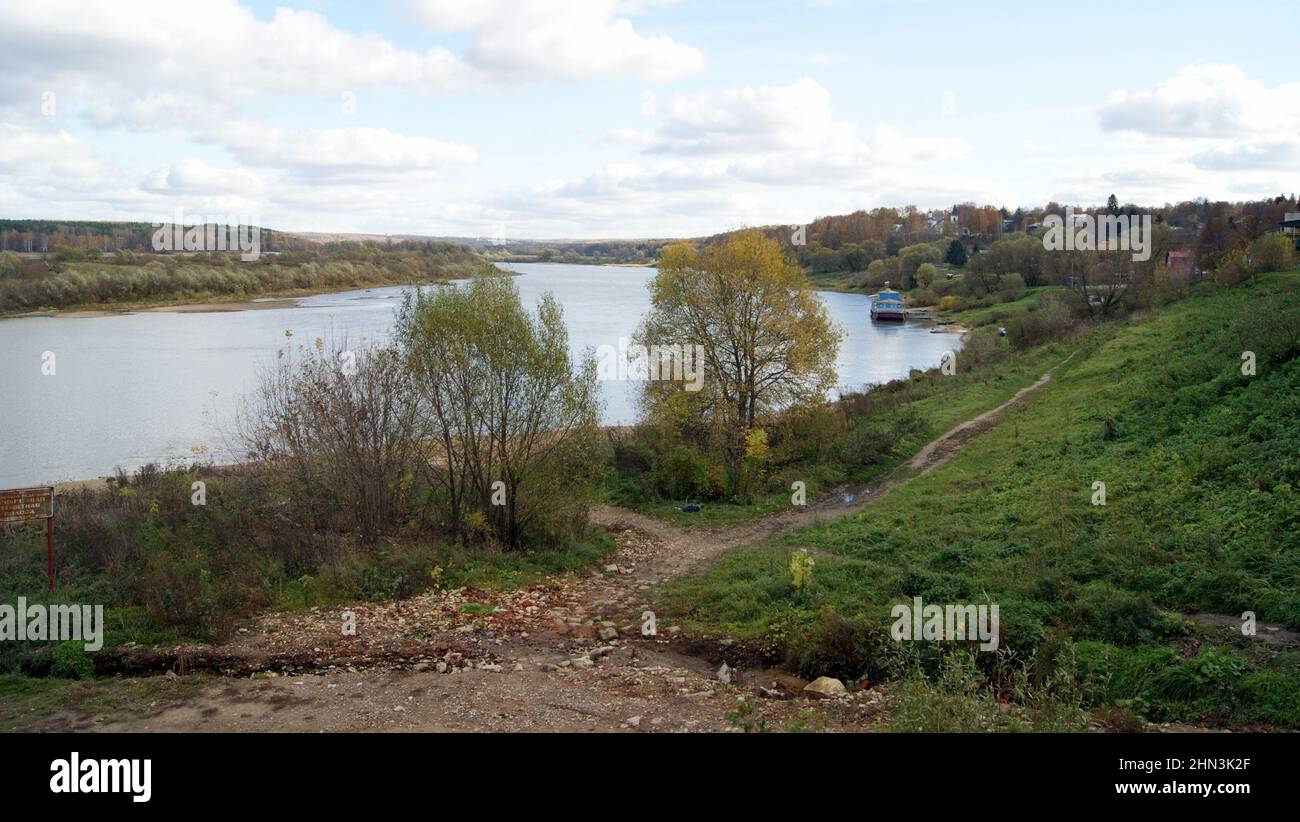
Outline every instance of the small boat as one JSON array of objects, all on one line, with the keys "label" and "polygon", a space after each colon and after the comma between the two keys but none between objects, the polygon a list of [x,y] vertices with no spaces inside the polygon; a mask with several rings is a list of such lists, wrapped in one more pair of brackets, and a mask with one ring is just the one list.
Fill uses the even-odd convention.
[{"label": "small boat", "polygon": [[871,296],[871,307],[870,312],[872,320],[894,320],[899,321],[906,320],[906,309],[900,293],[891,289],[889,282],[885,282],[883,290]]}]

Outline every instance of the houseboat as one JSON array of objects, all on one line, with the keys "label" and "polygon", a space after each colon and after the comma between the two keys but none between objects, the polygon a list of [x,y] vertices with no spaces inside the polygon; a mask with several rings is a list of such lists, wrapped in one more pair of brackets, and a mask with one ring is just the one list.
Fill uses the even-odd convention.
[{"label": "houseboat", "polygon": [[871,305],[870,312],[872,320],[892,320],[901,321],[906,319],[906,312],[903,300],[900,293],[891,289],[889,282],[885,282],[883,290],[871,296]]}]

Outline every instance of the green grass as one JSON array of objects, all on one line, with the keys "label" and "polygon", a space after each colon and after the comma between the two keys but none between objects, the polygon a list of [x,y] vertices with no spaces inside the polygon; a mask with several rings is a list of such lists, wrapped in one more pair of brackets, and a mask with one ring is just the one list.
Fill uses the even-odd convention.
[{"label": "green grass", "polygon": [[[763,644],[799,650],[825,609],[878,631],[887,631],[889,605],[916,596],[935,602],[1000,602],[1003,645],[1045,656],[1073,643],[1098,642],[1116,648],[1165,650],[1188,630],[1170,611],[1202,611],[1232,615],[1251,609],[1262,619],[1300,628],[1300,354],[1276,331],[1300,314],[1300,271],[1260,275],[1233,290],[1209,292],[1168,306],[1152,319],[1096,329],[1084,342],[1083,351],[1027,402],[934,473],[905,484],[858,515],[787,535],[776,544],[735,552],[707,573],[674,584],[667,603],[678,618],[696,630],[723,631]],[[1285,693],[1300,692],[1300,672],[1267,669],[1233,649],[1245,667],[1223,687],[1169,682],[1153,691],[1134,684],[1091,695],[1107,705],[1130,699],[1145,716],[1266,721],[1300,728],[1300,711]],[[794,591],[788,569],[788,553],[797,546],[812,549],[817,562],[811,591]],[[962,397],[963,416],[1005,392],[986,388],[982,398]],[[1241,351],[1258,353],[1258,375],[1241,375]],[[1106,506],[1092,505],[1094,481],[1106,483]]]},{"label": "green grass", "polygon": [[862,282],[866,272],[841,271],[808,273],[807,277],[818,290],[846,292],[863,292],[867,290]]},{"label": "green grass", "polygon": [[435,561],[441,569],[441,584],[445,587],[467,586],[492,590],[503,590],[526,587],[539,581],[547,576],[572,572],[591,567],[615,551],[617,547],[607,533],[593,529],[586,537],[563,547],[545,550],[505,551],[486,552],[481,549],[467,550],[451,547],[440,549],[435,556]]},{"label": "green grass", "polygon": [[[564,545],[515,551],[461,547],[433,537],[401,533],[366,548],[336,535],[304,531],[291,523],[278,530],[257,515],[268,508],[268,498],[239,475],[175,469],[144,472],[123,493],[117,489],[83,490],[61,497],[56,591],[46,591],[44,530],[39,523],[0,527],[0,602],[66,603],[104,605],[104,650],[132,641],[142,646],[221,640],[241,622],[267,610],[287,610],[404,598],[432,588],[468,586],[497,589],[530,585],[545,576],[589,567],[616,550],[610,536],[593,529]],[[86,660],[44,642],[0,642],[0,672],[21,672],[36,676],[84,673]],[[209,506],[190,505],[191,482],[200,475],[208,484]]]},{"label": "green grass", "polygon": [[[965,367],[959,352],[957,373],[947,377],[934,370],[894,384],[886,399],[858,408],[853,399],[844,403],[847,426],[828,450],[840,460],[854,445],[851,432],[862,426],[885,433],[886,448],[854,463],[822,459],[777,461],[770,469],[770,480],[749,505],[722,501],[704,501],[699,512],[688,513],[680,510],[687,500],[653,498],[617,483],[617,476],[606,487],[607,500],[682,527],[716,528],[739,524],[791,506],[791,480],[804,480],[809,501],[841,485],[872,485],[879,482],[924,446],[961,423],[1003,403],[1073,352],[1073,344],[1061,343],[1037,348],[978,368]],[[1007,350],[1005,340],[998,343]]]},{"label": "green grass", "polygon": [[[170,701],[181,699],[205,687],[209,680],[201,676],[172,678],[160,676],[151,677],[102,679],[94,682],[82,682],[63,679],[43,679],[0,673],[0,730],[11,732],[42,728],[42,724],[58,714],[67,714],[70,719],[110,721],[120,719],[143,718],[157,713]],[[49,730],[60,730],[64,728],[54,727]]]},{"label": "green grass", "polygon": [[1040,286],[1026,289],[1023,295],[1016,300],[998,303],[990,306],[957,311],[940,312],[945,319],[952,319],[961,324],[972,328],[1001,321],[1016,315],[1028,312],[1037,302],[1039,294],[1044,292],[1069,293],[1068,289],[1058,286]]}]

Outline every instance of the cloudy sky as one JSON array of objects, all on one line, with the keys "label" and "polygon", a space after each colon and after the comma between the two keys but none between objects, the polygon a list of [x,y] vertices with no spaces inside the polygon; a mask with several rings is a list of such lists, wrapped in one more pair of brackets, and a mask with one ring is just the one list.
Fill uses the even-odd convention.
[{"label": "cloudy sky", "polygon": [[688,236],[883,206],[939,207],[966,200],[1013,207],[1049,201],[1098,204],[1114,191],[1124,202],[1157,203],[1197,197],[1237,200],[1300,191],[1300,67],[1295,58],[1300,9],[1285,2],[1033,4],[867,0],[709,0],[390,0],[287,4],[199,0],[0,0],[0,216],[154,221],[181,208],[188,217],[248,216],[279,229],[549,238]]}]

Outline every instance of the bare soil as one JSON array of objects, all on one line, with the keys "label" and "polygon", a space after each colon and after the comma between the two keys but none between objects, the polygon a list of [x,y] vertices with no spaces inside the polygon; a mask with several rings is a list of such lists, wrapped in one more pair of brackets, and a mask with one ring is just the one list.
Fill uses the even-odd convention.
[{"label": "bare soil", "polygon": [[[752,655],[727,638],[685,637],[677,626],[658,624],[652,637],[641,632],[654,589],[666,580],[707,567],[728,552],[792,530],[858,512],[909,478],[933,471],[1050,379],[1050,372],[1000,406],[958,426],[925,447],[878,487],[718,530],[680,528],[622,508],[595,508],[592,520],[612,532],[619,549],[594,573],[553,577],[524,590],[496,592],[463,589],[434,591],[400,601],[268,614],[223,645],[128,649],[100,663],[111,671],[165,678],[207,678],[204,684],[125,716],[94,716],[73,709],[35,719],[26,728],[45,730],[171,731],[720,731],[762,722],[777,730],[813,720],[829,730],[873,730],[887,720],[889,688],[876,687],[836,698],[811,700],[799,693],[805,683],[785,673],[751,665]],[[733,714],[742,698],[749,707],[744,721]],[[355,618],[356,634],[343,633],[348,616]],[[723,661],[741,667],[718,675]]]}]

